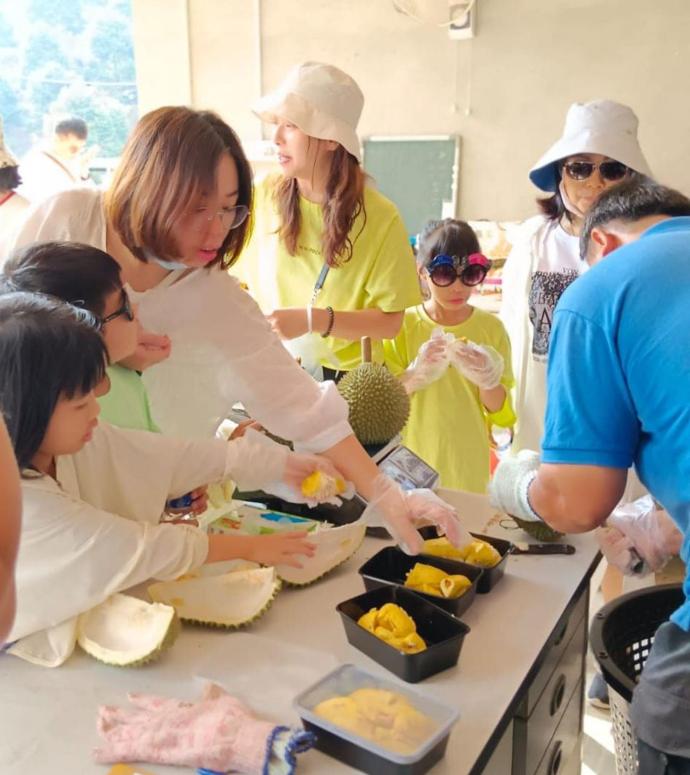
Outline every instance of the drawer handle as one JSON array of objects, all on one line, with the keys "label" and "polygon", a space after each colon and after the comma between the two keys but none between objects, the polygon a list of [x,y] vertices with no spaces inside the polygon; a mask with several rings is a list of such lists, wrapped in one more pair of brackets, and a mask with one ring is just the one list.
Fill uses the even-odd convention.
[{"label": "drawer handle", "polygon": [[557,775],[560,769],[562,762],[562,745],[561,741],[557,741],[554,747],[549,764],[548,771],[548,775]]},{"label": "drawer handle", "polygon": [[561,706],[565,697],[566,679],[566,675],[561,674],[558,678],[552,694],[550,705],[550,715],[553,716],[557,713]]},{"label": "drawer handle", "polygon": [[558,646],[564,639],[568,629],[569,622],[569,618],[563,625],[562,629],[561,629],[553,643],[553,647]]}]

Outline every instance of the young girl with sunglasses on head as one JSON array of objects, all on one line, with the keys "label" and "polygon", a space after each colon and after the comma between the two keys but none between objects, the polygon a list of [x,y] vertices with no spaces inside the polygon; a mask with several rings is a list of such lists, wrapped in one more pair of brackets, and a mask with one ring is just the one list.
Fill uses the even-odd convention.
[{"label": "young girl with sunglasses on head", "polygon": [[98,421],[98,405],[93,391],[105,374],[106,350],[95,319],[89,312],[40,294],[8,293],[0,296],[0,411],[5,418],[21,475],[23,510],[20,550],[16,568],[17,616],[9,637],[12,653],[40,665],[57,666],[70,656],[75,643],[77,617],[114,594],[152,578],[173,579],[206,563],[241,558],[269,565],[285,564],[300,567],[300,556],[312,556],[314,548],[303,531],[272,535],[210,535],[191,525],[158,524],[158,518],[168,497],[177,497],[202,484],[232,478],[241,488],[270,490],[287,485],[291,500],[298,500],[301,481],[319,469],[335,477],[339,473],[322,457],[294,453],[281,445],[257,440],[251,433],[229,443],[221,439],[180,440],[153,433],[120,429]]},{"label": "young girl with sunglasses on head", "polygon": [[441,486],[484,494],[489,480],[489,431],[491,424],[510,428],[515,421],[509,393],[513,383],[510,361],[510,344],[504,327],[496,317],[472,306],[469,302],[474,288],[484,280],[491,263],[481,252],[476,235],[466,223],[452,219],[427,223],[419,241],[417,258],[418,272],[426,299],[423,304],[407,310],[401,331],[395,339],[385,343],[386,361],[393,372],[398,374],[411,395],[411,413],[402,439],[407,446],[439,471]]}]

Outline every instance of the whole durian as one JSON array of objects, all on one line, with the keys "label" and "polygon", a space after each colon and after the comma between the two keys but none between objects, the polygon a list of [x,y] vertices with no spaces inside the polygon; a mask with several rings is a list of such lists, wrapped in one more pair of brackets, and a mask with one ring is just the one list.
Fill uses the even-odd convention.
[{"label": "whole durian", "polygon": [[363,444],[385,444],[397,435],[403,428],[408,418],[410,410],[410,399],[402,383],[383,365],[371,362],[371,347],[369,338],[362,338],[362,364],[344,376],[338,384],[338,389],[349,405],[349,421],[358,440]]},{"label": "whole durian", "polygon": [[511,518],[515,521],[518,526],[536,540],[542,542],[554,542],[560,539],[564,534],[555,530],[543,522],[537,521],[523,520],[511,515]]}]

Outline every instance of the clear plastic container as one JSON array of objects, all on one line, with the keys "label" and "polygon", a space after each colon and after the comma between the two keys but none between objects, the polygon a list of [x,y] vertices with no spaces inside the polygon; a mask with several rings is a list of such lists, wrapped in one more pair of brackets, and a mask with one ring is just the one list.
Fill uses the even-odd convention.
[{"label": "clear plastic container", "polygon": [[[372,775],[422,775],[444,757],[451,728],[459,716],[459,711],[383,678],[372,675],[350,664],[345,664],[329,674],[297,697],[294,703],[306,729],[313,731],[317,736],[316,748],[338,760]],[[313,709],[320,703],[331,698],[349,695],[357,689],[382,689],[403,696],[416,710],[433,721],[428,734],[413,751],[405,754],[395,752],[374,741],[335,724],[316,714]]]}]

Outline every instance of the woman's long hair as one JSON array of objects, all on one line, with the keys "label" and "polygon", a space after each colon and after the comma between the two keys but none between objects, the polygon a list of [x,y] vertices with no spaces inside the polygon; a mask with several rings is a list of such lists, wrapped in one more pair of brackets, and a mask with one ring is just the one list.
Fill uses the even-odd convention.
[{"label": "woman's long hair", "polygon": [[[330,170],[326,186],[323,214],[322,252],[325,262],[331,267],[342,265],[352,258],[354,243],[366,224],[366,213],[364,202],[365,174],[356,158],[340,144],[332,155]],[[273,194],[281,225],[277,233],[291,256],[296,254],[301,224],[298,184],[296,178],[283,178],[276,183]],[[352,228],[361,213],[362,223],[357,235],[351,236]]]},{"label": "woman's long hair", "polygon": [[104,378],[106,363],[106,349],[95,318],[91,313],[47,296],[19,292],[0,295],[0,410],[4,416],[20,470],[28,469],[44,438],[53,413],[60,398],[87,394]]}]

